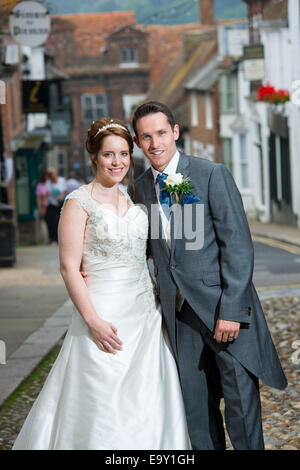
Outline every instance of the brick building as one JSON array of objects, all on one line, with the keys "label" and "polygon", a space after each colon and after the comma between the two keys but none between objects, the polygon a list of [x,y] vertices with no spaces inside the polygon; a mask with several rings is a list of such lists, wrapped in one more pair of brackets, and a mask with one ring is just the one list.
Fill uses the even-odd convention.
[{"label": "brick building", "polygon": [[[13,173],[13,150],[17,146],[17,142],[21,140],[26,128],[26,118],[22,111],[22,59],[20,46],[16,44],[9,34],[5,27],[0,35],[0,44],[3,54],[2,63],[0,60],[0,78],[3,89],[3,100],[0,106],[0,136],[1,142],[0,149],[2,168],[7,170],[2,172],[1,183],[2,190],[1,197],[2,201],[14,206],[15,204],[15,191]],[[7,52],[10,47],[14,47],[17,52],[17,60],[13,63],[6,63]]]},{"label": "brick building", "polygon": [[216,161],[221,161],[220,148],[219,125],[219,93],[217,67],[217,55],[215,55],[202,67],[200,67],[196,74],[184,85],[186,91],[188,102],[189,144],[185,150],[190,153]]},{"label": "brick building", "polygon": [[72,114],[72,135],[70,144],[61,146],[57,154],[52,156],[51,166],[64,167],[66,172],[74,168],[78,168],[78,172],[85,180],[90,178],[89,158],[84,148],[84,141],[87,130],[91,122],[102,116],[108,115],[125,120],[129,119],[132,108],[145,98],[150,88],[157,85],[164,73],[182,51],[182,37],[184,32],[195,28],[195,24],[179,25],[173,26],[151,25],[144,27],[136,23],[135,12],[122,12],[64,15],[52,15],[52,32],[47,43],[47,48],[52,57],[53,65],[59,68],[69,77],[62,85],[62,92],[64,103],[69,103]]}]

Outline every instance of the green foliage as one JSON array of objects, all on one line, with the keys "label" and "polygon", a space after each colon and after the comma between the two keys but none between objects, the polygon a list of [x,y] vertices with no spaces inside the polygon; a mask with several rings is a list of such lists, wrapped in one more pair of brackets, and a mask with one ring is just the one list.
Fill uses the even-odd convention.
[{"label": "green foliage", "polygon": [[[32,401],[36,398],[42,387],[46,378],[49,373],[52,366],[57,357],[62,345],[62,339],[58,343],[51,351],[25,380],[21,384],[10,396],[1,407],[0,417],[1,419],[2,412],[13,407],[17,400],[22,400],[24,395],[32,397]],[[34,391],[34,396],[32,396],[31,388],[33,385]]]},{"label": "green foliage", "polygon": [[167,185],[165,182],[165,186],[162,188],[165,189],[170,193],[187,194],[191,194],[193,189],[190,183],[191,179],[192,178],[187,177],[185,178],[183,178],[182,182],[179,184],[171,185]]}]

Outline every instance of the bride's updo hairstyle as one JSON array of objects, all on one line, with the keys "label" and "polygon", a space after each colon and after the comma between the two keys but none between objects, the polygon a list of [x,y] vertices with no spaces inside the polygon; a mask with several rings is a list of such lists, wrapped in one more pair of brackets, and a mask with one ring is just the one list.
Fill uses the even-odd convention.
[{"label": "bride's updo hairstyle", "polygon": [[99,152],[102,148],[105,137],[112,136],[117,136],[122,138],[127,141],[129,148],[130,157],[131,165],[131,180],[133,180],[134,174],[134,164],[133,153],[134,143],[129,130],[127,126],[121,121],[117,119],[113,119],[108,117],[105,117],[93,122],[91,126],[88,131],[86,141],[86,148],[91,158],[93,171],[96,175],[97,167],[97,163],[96,165],[97,157]]}]

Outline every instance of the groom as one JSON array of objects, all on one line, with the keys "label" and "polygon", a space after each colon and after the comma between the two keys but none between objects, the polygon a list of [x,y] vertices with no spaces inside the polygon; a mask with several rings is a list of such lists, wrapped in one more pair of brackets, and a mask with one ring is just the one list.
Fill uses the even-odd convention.
[{"label": "groom", "polygon": [[[190,437],[194,449],[226,449],[222,416],[219,408],[220,398],[224,397],[226,427],[234,449],[264,449],[258,379],[272,387],[284,389],[287,383],[268,329],[261,306],[252,282],[253,266],[253,246],[241,198],[230,172],[223,165],[200,158],[182,155],[176,148],[179,129],[170,110],[163,103],[149,102],[137,107],[133,117],[136,144],[142,149],[151,166],[129,188],[134,202],[147,207],[149,222],[148,252],[153,259],[157,288],[165,322],[179,369]],[[189,219],[174,216],[173,207],[163,186],[165,177],[179,172],[183,177],[190,177],[193,190],[191,209],[194,217],[195,235],[203,234],[203,242],[195,249],[192,245],[184,224],[190,223]],[[153,227],[159,219],[160,236],[153,236]]]}]

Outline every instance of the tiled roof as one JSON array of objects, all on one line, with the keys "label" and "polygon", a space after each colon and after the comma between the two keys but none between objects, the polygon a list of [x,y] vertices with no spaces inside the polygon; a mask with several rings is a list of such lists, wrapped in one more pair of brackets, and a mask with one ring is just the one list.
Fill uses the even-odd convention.
[{"label": "tiled roof", "polygon": [[212,28],[209,26],[199,25],[199,23],[190,23],[192,24],[174,25],[149,25],[145,27],[146,30],[149,34],[148,38],[149,44],[149,58],[151,74],[150,79],[152,84],[157,83],[171,65],[176,59],[183,49],[183,37],[186,32],[198,29],[207,30]]},{"label": "tiled roof", "polygon": [[57,51],[62,60],[59,65],[70,66],[77,66],[82,63],[89,62],[91,58],[100,58],[101,50],[106,44],[106,36],[122,26],[136,24],[135,13],[133,10],[128,12],[92,13],[78,14],[56,15],[51,15],[51,34],[47,42],[47,46],[51,49],[55,58]]},{"label": "tiled roof", "polygon": [[210,91],[218,78],[217,69],[218,58],[216,54],[212,59],[205,65],[196,72],[188,82],[184,84],[185,89],[191,90],[204,91]]},{"label": "tiled roof", "polygon": [[150,73],[150,80],[152,84],[158,82],[159,80],[183,49],[183,33],[197,29],[206,30],[212,27],[195,23],[180,25],[137,25],[134,11],[129,12],[92,13],[84,14],[52,15],[51,19],[52,23],[51,34],[48,40],[47,45],[52,51],[58,66],[71,76],[80,74],[81,70],[87,73],[99,72],[101,66],[101,59],[108,35],[127,25],[133,25],[140,30],[148,33],[148,37]]},{"label": "tiled roof", "polygon": [[217,52],[217,40],[210,40],[202,42],[187,61],[184,60],[184,54],[182,50],[181,54],[177,57],[177,59],[160,81],[160,83],[152,87],[148,94],[147,99],[162,101],[174,109],[180,102],[184,94],[184,84],[192,78],[192,77],[199,68],[203,66],[215,56]]}]

